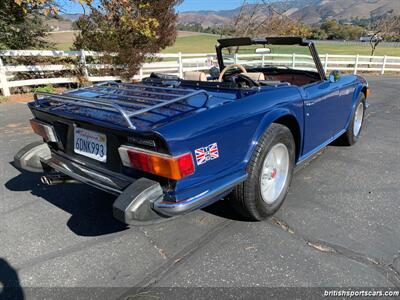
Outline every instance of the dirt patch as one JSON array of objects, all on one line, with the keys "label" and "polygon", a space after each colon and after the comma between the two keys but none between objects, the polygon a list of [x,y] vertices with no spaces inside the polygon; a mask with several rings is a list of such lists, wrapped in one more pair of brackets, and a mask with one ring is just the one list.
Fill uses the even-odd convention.
[{"label": "dirt patch", "polygon": [[198,32],[184,31],[179,31],[177,32],[178,36],[178,37],[182,37],[191,36],[201,35],[203,34]]},{"label": "dirt patch", "polygon": [[[1,97],[1,99],[0,103],[10,103],[25,102],[29,102],[33,101],[33,93],[22,93],[20,94],[14,94],[8,97]],[[67,89],[63,88],[56,88],[55,91],[57,93],[61,93],[65,91]]]},{"label": "dirt patch", "polygon": [[79,33],[76,31],[63,31],[59,32],[52,32],[48,34],[47,40],[50,42],[58,44],[59,43],[73,43]]},{"label": "dirt patch", "polygon": [[26,122],[16,123],[12,123],[0,128],[0,133],[3,134],[7,135],[24,134],[28,134],[33,133],[28,121]]}]

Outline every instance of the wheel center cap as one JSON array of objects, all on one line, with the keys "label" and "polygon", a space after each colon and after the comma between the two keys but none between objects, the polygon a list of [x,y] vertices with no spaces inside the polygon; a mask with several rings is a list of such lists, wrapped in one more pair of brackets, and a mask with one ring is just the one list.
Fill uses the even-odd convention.
[{"label": "wheel center cap", "polygon": [[277,169],[275,168],[273,168],[270,175],[271,178],[275,178],[277,174]]}]

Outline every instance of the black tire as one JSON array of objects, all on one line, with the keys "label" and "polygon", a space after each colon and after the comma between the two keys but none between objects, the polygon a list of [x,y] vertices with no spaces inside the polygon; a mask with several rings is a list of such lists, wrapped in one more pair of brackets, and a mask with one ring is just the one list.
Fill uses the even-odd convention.
[{"label": "black tire", "polygon": [[[350,123],[346,131],[338,140],[338,144],[345,146],[350,146],[356,143],[358,140],[360,136],[363,127],[365,115],[365,109],[366,99],[364,94],[360,93],[354,110],[352,114],[352,118]],[[354,127],[357,109],[359,106],[361,102],[363,105],[363,113],[361,126],[359,130],[357,135],[354,134]]]},{"label": "black tire", "polygon": [[[272,215],[280,208],[286,196],[292,179],[295,160],[295,152],[296,146],[291,131],[285,126],[273,123],[263,134],[258,143],[247,168],[248,176],[245,182],[237,186],[231,195],[232,203],[236,211],[247,219],[259,221],[263,220]],[[280,194],[272,204],[267,204],[263,199],[261,192],[261,186],[260,179],[264,162],[268,154],[273,147],[279,144],[284,144],[288,150],[289,158],[289,163],[288,172],[284,186]]]}]

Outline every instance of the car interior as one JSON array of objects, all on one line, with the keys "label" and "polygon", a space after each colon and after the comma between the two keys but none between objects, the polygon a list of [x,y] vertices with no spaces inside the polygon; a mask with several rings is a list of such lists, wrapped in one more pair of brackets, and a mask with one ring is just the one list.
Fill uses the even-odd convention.
[{"label": "car interior", "polygon": [[317,72],[291,69],[284,69],[272,67],[266,67],[260,68],[246,68],[246,72],[242,72],[238,69],[228,72],[223,76],[222,81],[218,81],[217,78],[200,71],[198,72],[185,72],[184,74],[183,81],[216,82],[215,83],[225,82],[236,83],[237,88],[241,88],[257,86],[272,86],[284,84],[289,85],[303,86],[320,80],[319,74]]},{"label": "car interior", "polygon": [[[312,44],[300,38],[264,38],[260,39],[242,38],[219,39],[219,45],[216,46],[218,62],[218,66],[214,66],[206,72],[202,71],[195,71],[185,72],[182,78],[170,75],[155,74],[151,74],[150,78],[144,80],[148,82],[170,84],[174,82],[178,85],[193,86],[207,88],[213,88],[240,89],[264,86],[272,86],[287,85],[304,86],[321,80],[325,75],[316,50]],[[264,64],[264,57],[268,57],[272,52],[271,48],[267,48],[268,45],[277,45],[278,51],[280,47],[291,46],[301,46],[303,50],[305,45],[309,48],[315,69],[297,67],[296,69],[284,64]],[[257,59],[246,61],[241,64],[232,59],[232,51],[237,51],[244,48],[245,52],[247,56],[256,55]],[[260,59],[262,54],[263,60],[262,65]],[[222,52],[228,49],[228,53]]]},{"label": "car interior", "polygon": [[250,88],[262,86],[270,86],[289,85],[304,86],[308,84],[316,82],[320,80],[319,74],[316,72],[292,69],[284,69],[272,67],[256,68],[246,68],[246,72],[243,72],[239,69],[236,68],[228,70],[219,80],[220,75],[216,76],[212,74],[219,73],[219,69],[215,67],[208,71],[208,73],[201,71],[196,71],[185,72],[182,79],[177,76],[154,73],[150,75],[150,77],[144,80],[144,82],[175,86],[179,85],[221,89],[237,89]]}]

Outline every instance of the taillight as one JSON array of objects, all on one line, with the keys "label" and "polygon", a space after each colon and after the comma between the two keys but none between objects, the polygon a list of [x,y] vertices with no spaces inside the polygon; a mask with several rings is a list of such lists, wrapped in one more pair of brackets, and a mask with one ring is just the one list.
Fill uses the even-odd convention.
[{"label": "taillight", "polygon": [[129,167],[170,179],[179,180],[194,173],[195,169],[192,155],[190,152],[176,157],[136,148],[135,147],[121,146],[119,150],[120,155],[123,165]]},{"label": "taillight", "polygon": [[45,139],[46,142],[58,142],[58,139],[54,129],[52,126],[36,120],[35,119],[31,119],[30,122],[32,128],[35,133],[41,136]]}]

